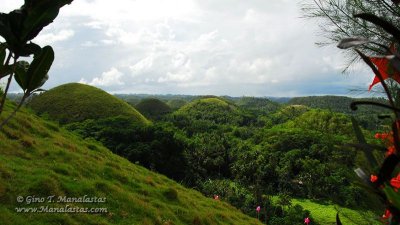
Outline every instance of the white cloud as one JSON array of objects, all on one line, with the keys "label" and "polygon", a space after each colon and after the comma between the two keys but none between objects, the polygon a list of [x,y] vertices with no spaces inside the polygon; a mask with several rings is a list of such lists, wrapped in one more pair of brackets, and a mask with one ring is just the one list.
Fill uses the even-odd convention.
[{"label": "white cloud", "polygon": [[65,29],[67,30],[62,30],[58,32],[54,33],[52,32],[40,34],[36,37],[34,41],[38,42],[39,44],[48,45],[54,44],[55,42],[64,41],[68,40],[69,39],[74,36],[74,31],[69,29]]},{"label": "white cloud", "polygon": [[[315,21],[308,21],[300,18],[300,10],[297,4],[300,0],[295,1],[283,0],[254,1],[232,0],[119,0],[117,4],[111,1],[101,0],[79,0],[61,9],[59,17],[37,37],[44,43],[55,45],[56,59],[50,82],[53,86],[68,82],[79,81],[103,87],[106,90],[126,92],[206,94],[253,95],[292,95],[345,93],[348,86],[362,86],[366,88],[373,75],[361,68],[354,68],[353,75],[343,77],[340,73],[345,62],[339,51],[332,47],[322,49],[315,46],[313,42],[320,41],[316,35],[317,27]],[[2,4],[8,7],[15,5],[16,0],[3,0]],[[96,77],[92,74],[102,74]],[[84,77],[80,74],[89,74]]]},{"label": "white cloud", "polygon": [[102,73],[101,77],[95,77],[91,82],[87,82],[84,78],[81,78],[80,83],[84,83],[95,86],[99,86],[106,87],[111,86],[122,85],[125,83],[120,80],[123,76],[123,73],[122,73],[117,69],[113,67],[109,71]]}]

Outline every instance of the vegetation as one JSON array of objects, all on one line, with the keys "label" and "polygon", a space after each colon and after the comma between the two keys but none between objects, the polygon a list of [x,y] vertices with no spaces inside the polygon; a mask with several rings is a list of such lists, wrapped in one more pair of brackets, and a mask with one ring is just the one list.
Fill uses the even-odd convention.
[{"label": "vegetation", "polygon": [[[336,205],[331,204],[322,202],[318,203],[307,199],[298,199],[294,198],[292,201],[292,205],[299,205],[306,210],[312,212],[313,218],[314,216],[314,221],[320,224],[334,224],[336,220],[336,214],[339,213],[341,217],[342,223],[348,225],[371,224],[383,224],[377,219],[377,215],[370,211],[358,211]],[[275,196],[272,201],[276,201],[279,199]]]},{"label": "vegetation", "polygon": [[[374,157],[371,151],[380,147],[372,145],[366,141],[363,133],[359,127],[356,120],[352,120],[354,129],[359,143],[358,149],[362,150],[372,168],[359,168],[355,170],[357,174],[364,183],[364,188],[379,197],[386,207],[382,219],[391,225],[400,224],[400,196],[398,192],[400,177],[398,173],[400,142],[399,128],[400,112],[399,108],[400,104],[400,59],[398,48],[400,41],[400,26],[398,22],[400,15],[399,1],[395,0],[389,1],[384,0],[378,1],[340,1],[334,0],[326,2],[314,0],[314,8],[308,8],[306,12],[313,17],[322,18],[329,22],[329,26],[324,26],[323,30],[331,35],[335,34],[330,39],[339,42],[338,47],[342,49],[354,49],[348,53],[356,56],[353,61],[359,57],[375,74],[374,80],[369,87],[369,91],[377,84],[381,84],[388,102],[357,101],[351,102],[351,108],[356,111],[359,105],[372,105],[380,108],[382,113],[387,109],[393,113],[383,117],[390,120],[390,124],[384,132],[377,133],[375,137],[382,140],[387,150],[384,158],[380,160]],[[369,178],[363,170],[372,171]],[[337,224],[341,224],[339,217],[337,217]],[[382,56],[373,56],[377,54]]]},{"label": "vegetation", "polygon": [[[199,192],[185,188],[170,179],[147,170],[113,154],[99,143],[89,139],[84,140],[51,122],[46,121],[23,109],[0,133],[0,221],[5,224],[151,224],[260,224],[257,220],[244,215],[236,209],[222,201],[218,201],[202,196]],[[92,214],[80,213],[19,213],[15,212],[15,207],[39,207],[44,204],[53,207],[64,207],[64,203],[16,203],[17,196],[26,196],[46,197],[50,195],[76,197],[87,195],[91,197],[106,197],[106,203],[70,203],[74,207],[94,207],[107,208],[107,213]],[[15,105],[7,103],[5,109],[9,113]]]},{"label": "vegetation", "polygon": [[[75,132],[86,138],[93,138],[101,142],[112,151],[128,159],[132,162],[166,175],[171,178],[197,190],[210,197],[218,195],[222,201],[226,201],[247,214],[272,224],[288,224],[306,215],[313,217],[313,211],[307,212],[304,208],[285,205],[285,201],[278,203],[268,203],[268,196],[278,193],[287,198],[299,198],[325,202],[355,209],[354,214],[371,207],[374,212],[380,212],[383,206],[373,197],[364,198],[368,194],[355,182],[356,176],[353,171],[357,166],[366,165],[366,160],[362,153],[344,145],[356,142],[351,117],[345,114],[319,109],[313,109],[302,105],[276,106],[267,113],[263,112],[265,105],[276,105],[268,101],[250,99],[249,104],[238,106],[230,101],[214,97],[206,98],[194,100],[178,110],[147,126],[138,126],[136,122],[128,117],[119,116],[95,120],[89,120],[67,124],[66,128]],[[258,204],[268,209],[257,214],[254,209]],[[368,141],[372,139],[372,134],[364,129]]]},{"label": "vegetation", "polygon": [[134,108],[125,102],[115,97],[100,89],[88,85],[76,83],[71,83],[59,86],[41,94],[32,99],[29,104],[30,107],[39,114],[46,114],[50,119],[55,120],[63,124],[74,122],[83,121],[89,119],[95,119],[106,118],[116,116],[126,116],[131,118],[140,124],[149,124],[148,120]]},{"label": "vegetation", "polygon": [[[327,18],[334,26],[325,26],[327,33],[334,34],[330,39],[336,41],[340,39],[339,48],[356,48],[354,53],[368,64],[376,76],[370,88],[378,83],[382,84],[388,99],[353,99],[331,96],[284,99],[288,104],[282,105],[263,98],[243,97],[239,98],[208,96],[167,96],[159,99],[140,96],[119,95],[125,102],[96,88],[80,84],[68,84],[55,88],[32,99],[29,105],[39,114],[63,124],[63,128],[39,118],[24,110],[0,132],[0,160],[5,163],[0,164],[0,220],[12,224],[29,222],[15,211],[25,204],[17,201],[17,195],[31,195],[80,196],[89,195],[106,197],[107,212],[98,214],[30,214],[29,221],[39,224],[55,223],[86,224],[261,224],[286,225],[303,222],[304,217],[310,218],[313,224],[325,224],[333,222],[332,211],[340,211],[335,218],[337,224],[376,224],[380,220],[378,215],[386,208],[384,215],[389,224],[400,224],[400,176],[398,172],[400,144],[399,127],[400,113],[400,59],[397,48],[400,41],[400,30],[396,21],[392,23],[387,20],[400,16],[398,2],[376,1],[369,2],[329,0],[325,1],[314,1],[315,5],[307,8],[310,17]],[[44,27],[27,26],[26,22],[33,5],[22,10],[0,15],[0,26],[23,24],[21,43],[13,42],[13,32],[1,32],[8,45],[1,45],[0,59],[6,60],[0,72],[11,80],[14,74],[24,93],[20,104],[4,103],[10,80],[5,89],[0,107],[10,112],[21,107],[23,101],[43,84],[54,57],[50,46],[38,51],[36,45],[27,42],[35,33],[25,27],[40,30]],[[53,14],[39,23],[47,25],[56,16],[60,7],[67,3],[48,3],[44,1],[42,6],[52,6]],[[360,105],[380,106],[386,110],[365,107],[356,114],[343,107],[349,103],[353,111]],[[31,66],[23,62],[17,62],[18,56],[35,56]],[[190,188],[196,189],[208,197],[179,185],[173,181],[154,172],[161,173]],[[383,53],[386,57],[368,57],[364,53]],[[151,122],[128,104],[136,105],[143,114],[155,121]],[[371,139],[377,129],[387,129],[375,135],[378,140]],[[346,37],[352,34],[365,34],[367,37]],[[19,17],[19,23],[4,23]],[[86,204],[93,208],[100,204]],[[6,48],[10,52],[6,59]],[[84,206],[81,202],[73,206]],[[13,56],[14,64],[9,62]],[[54,206],[63,206],[58,202]],[[36,203],[29,206],[41,206]]]},{"label": "vegetation", "polygon": [[[360,17],[353,15],[370,14],[375,15],[387,21],[391,21],[398,28],[400,25],[396,19],[400,16],[400,11],[397,5],[398,1],[394,0],[363,1],[345,0],[329,0],[325,1],[321,0],[314,0],[310,1],[305,1],[302,8],[305,16],[314,19],[318,19],[323,36],[326,38],[327,42],[323,42],[320,44],[336,44],[343,39],[351,37],[363,37],[373,41],[378,41],[385,46],[389,46],[392,42],[391,34],[387,32],[379,26],[366,22],[369,20],[360,19]],[[374,45],[357,46],[370,54],[386,54],[386,50],[382,49],[379,45],[373,44]],[[353,52],[348,52],[351,56],[350,63],[358,62],[359,56]]]},{"label": "vegetation", "polygon": [[[14,10],[7,14],[0,12],[0,35],[6,42],[0,42],[0,82],[3,78],[7,79],[6,88],[1,92],[0,99],[0,115],[2,114],[10,85],[14,77],[23,92],[20,102],[9,116],[0,122],[0,129],[15,115],[26,99],[34,93],[41,90],[40,87],[48,80],[48,72],[54,60],[54,52],[51,46],[41,47],[31,41],[41,32],[41,30],[51,23],[57,16],[61,7],[72,2],[72,0],[56,0],[32,1],[26,0],[24,4],[18,9]],[[19,61],[20,57],[29,57],[33,55],[33,59],[31,63],[23,60]]]},{"label": "vegetation", "polygon": [[353,101],[372,101],[383,104],[387,103],[387,100],[383,98],[360,98],[356,99],[348,97],[342,96],[311,96],[307,97],[296,97],[291,99],[287,104],[294,105],[302,105],[307,106],[311,108],[316,108],[330,110],[330,111],[343,113],[355,117],[361,126],[366,129],[373,130],[380,130],[384,126],[389,125],[387,121],[378,118],[381,115],[388,114],[391,112],[386,109],[381,109],[374,107],[370,105],[364,105],[359,107],[357,111],[352,110],[350,106]]}]

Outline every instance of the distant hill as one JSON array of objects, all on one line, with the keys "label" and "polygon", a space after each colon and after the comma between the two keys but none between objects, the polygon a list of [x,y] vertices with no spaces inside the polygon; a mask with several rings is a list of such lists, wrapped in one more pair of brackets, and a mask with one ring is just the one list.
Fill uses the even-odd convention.
[{"label": "distant hill", "polygon": [[304,105],[313,108],[327,109],[335,112],[348,113],[355,113],[359,112],[364,114],[366,110],[376,112],[381,112],[383,109],[370,106],[360,106],[358,111],[353,111],[349,108],[352,101],[359,100],[366,101],[364,100],[380,102],[384,103],[388,102],[382,98],[353,98],[342,96],[309,96],[307,97],[295,97],[288,101],[288,105]]},{"label": "distant hill", "polygon": [[169,107],[170,106],[171,109],[176,110],[180,108],[186,104],[187,104],[187,101],[186,101],[182,99],[171,99],[173,100],[169,100],[167,103]]},{"label": "distant hill", "polygon": [[274,102],[281,103],[286,103],[288,102],[293,98],[289,97],[266,97],[269,99]]},{"label": "distant hill", "polygon": [[102,90],[92,86],[78,83],[70,83],[59,86],[41,94],[32,99],[29,104],[30,107],[39,114],[46,114],[52,119],[58,121],[63,124],[82,121],[88,119],[95,119],[111,117],[120,115],[135,118],[137,122],[145,124],[149,121],[134,108],[125,102],[113,96]]},{"label": "distant hill", "polygon": [[210,98],[202,98],[189,103],[184,106],[174,113],[176,115],[185,116],[193,120],[204,120],[211,121],[218,124],[223,124],[227,123],[232,124],[236,124],[241,122],[241,117],[240,112],[237,107],[237,106],[233,104],[219,98],[214,97]]},{"label": "distant hill", "polygon": [[172,109],[164,102],[158,99],[154,98],[145,98],[147,99],[143,99],[136,105],[136,109],[145,116],[149,118],[157,118],[168,113],[172,111]]},{"label": "distant hill", "polygon": [[274,124],[278,124],[283,123],[287,121],[292,120],[300,116],[306,112],[310,110],[310,108],[306,106],[302,105],[290,105],[283,107],[276,112],[271,116],[274,123]]},{"label": "distant hill", "polygon": [[[232,224],[262,225],[257,219],[244,215],[240,211],[224,202],[214,200],[210,197],[205,197],[198,192],[184,187],[177,183],[163,176],[150,171],[114,154],[97,142],[85,140],[51,122],[46,121],[22,108],[0,134],[0,220],[2,225],[29,224],[33,225],[54,224],[100,224],[104,225],[119,224],[136,224],[141,225],[158,224],[162,225],[213,224],[217,225]],[[56,210],[82,208],[98,208],[108,212],[98,213],[19,213],[15,210],[20,207],[41,209],[48,206],[47,210]],[[102,202],[94,203],[80,203],[85,197],[91,199],[96,197],[103,198]],[[8,101],[1,119],[8,115],[14,106]],[[27,204],[29,196],[37,198],[44,198],[44,202]],[[75,198],[79,202],[57,202],[59,197],[69,199]],[[49,202],[48,196],[54,196],[54,202]]]},{"label": "distant hill", "polygon": [[274,112],[280,108],[280,104],[276,102],[274,102],[266,98],[248,97],[243,97],[236,101],[236,105],[237,105],[242,108],[251,112],[258,113],[263,114],[261,115],[266,115],[270,113]]},{"label": "distant hill", "polygon": [[307,106],[311,108],[317,108],[330,110],[330,111],[343,113],[354,116],[364,128],[372,130],[380,130],[382,125],[387,125],[387,121],[381,120],[378,117],[378,115],[387,114],[391,111],[379,107],[367,105],[360,105],[356,111],[351,110],[350,106],[351,102],[356,101],[372,101],[382,103],[388,103],[384,98],[353,98],[342,96],[310,96],[308,97],[296,97],[291,99],[288,103],[290,105],[303,105]]}]

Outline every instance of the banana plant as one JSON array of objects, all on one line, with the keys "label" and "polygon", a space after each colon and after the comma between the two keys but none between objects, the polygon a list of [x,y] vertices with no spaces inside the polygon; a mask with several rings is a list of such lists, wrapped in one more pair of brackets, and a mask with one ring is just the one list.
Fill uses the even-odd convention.
[{"label": "banana plant", "polygon": [[[0,79],[7,79],[5,90],[0,97],[0,116],[3,112],[4,106],[9,88],[11,83],[14,78],[23,91],[23,96],[19,104],[7,118],[0,122],[0,129],[13,117],[20,108],[26,99],[34,93],[42,90],[41,87],[48,79],[48,72],[54,60],[54,52],[51,46],[42,47],[31,41],[41,32],[43,28],[52,23],[59,13],[60,8],[72,2],[72,0],[25,0],[23,5],[19,8],[8,13],[0,13],[0,35],[6,41],[0,44]],[[33,57],[33,61],[29,63],[25,60],[18,60],[23,57]]]}]

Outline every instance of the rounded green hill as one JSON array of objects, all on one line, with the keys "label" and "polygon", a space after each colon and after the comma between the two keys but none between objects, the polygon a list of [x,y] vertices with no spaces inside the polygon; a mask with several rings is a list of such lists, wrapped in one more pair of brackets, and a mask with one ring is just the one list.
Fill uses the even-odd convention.
[{"label": "rounded green hill", "polygon": [[62,124],[83,121],[87,119],[97,119],[118,116],[124,116],[131,117],[139,123],[145,124],[149,123],[147,119],[134,108],[125,102],[96,87],[78,83],[69,83],[56,87],[33,98],[29,105],[33,110],[40,114],[47,114],[52,119],[58,121]]},{"label": "rounded green hill", "polygon": [[171,109],[167,104],[160,100],[155,98],[147,98],[142,100],[136,105],[136,109],[148,118],[151,117],[151,118],[161,116],[170,112],[171,112]]},{"label": "rounded green hill", "polygon": [[168,105],[172,110],[176,110],[182,107],[188,103],[185,100],[181,99],[171,99],[173,100],[169,100],[167,103]]},{"label": "rounded green hill", "polygon": [[212,97],[214,98],[205,98],[199,99],[189,103],[182,107],[174,113],[177,115],[183,115],[195,120],[205,120],[212,121],[216,123],[223,123],[236,124],[241,122],[242,118],[240,112],[237,107],[233,104],[227,102],[218,98]]}]

